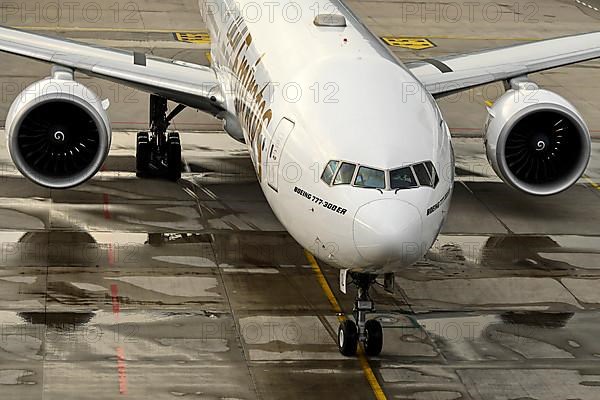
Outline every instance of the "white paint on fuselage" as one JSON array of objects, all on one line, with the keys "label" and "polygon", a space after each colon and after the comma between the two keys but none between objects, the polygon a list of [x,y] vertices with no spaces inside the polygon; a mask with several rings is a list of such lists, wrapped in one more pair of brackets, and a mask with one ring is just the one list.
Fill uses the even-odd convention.
[{"label": "white paint on fuselage", "polygon": [[[240,119],[262,189],[276,216],[296,240],[319,258],[335,266],[359,271],[386,272],[415,262],[429,249],[439,232],[449,206],[454,167],[449,134],[436,103],[420,84],[342,4],[336,1],[320,1],[268,3],[220,0],[200,5],[212,37],[212,55],[214,66],[223,82],[229,110]],[[358,188],[349,185],[329,186],[319,179],[328,160],[344,160],[379,169],[389,169],[428,160],[433,162],[440,176],[440,182],[435,189],[427,187],[395,191]],[[294,127],[278,157],[277,164],[267,163],[275,131],[283,117],[293,121]],[[318,13],[343,15],[347,22],[346,28],[318,27],[312,22]],[[344,214],[327,209],[318,199],[347,210]],[[275,191],[269,173],[277,173]],[[440,207],[428,215],[427,210],[441,201]],[[261,5],[261,16],[251,10]],[[357,249],[357,242],[366,244]],[[244,61],[248,67],[239,68]]]}]

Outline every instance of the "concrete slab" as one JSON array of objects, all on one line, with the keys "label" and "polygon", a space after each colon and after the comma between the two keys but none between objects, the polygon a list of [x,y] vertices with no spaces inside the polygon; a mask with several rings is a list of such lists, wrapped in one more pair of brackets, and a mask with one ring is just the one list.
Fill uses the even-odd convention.
[{"label": "concrete slab", "polygon": [[[469,394],[475,399],[499,399],[522,398],[542,398],[552,400],[569,398],[576,392],[578,399],[594,399],[598,396],[596,384],[600,376],[593,371],[586,372],[574,370],[550,369],[539,370],[535,369],[499,369],[488,371],[464,369],[458,372],[468,389]],[[504,383],[498,386],[499,381]],[[555,385],[558,381],[561,385]]]},{"label": "concrete slab", "polygon": [[422,282],[408,281],[401,278],[398,283],[403,289],[408,297],[413,309],[464,309],[470,309],[471,305],[478,309],[510,308],[516,305],[521,309],[546,310],[572,310],[580,307],[576,299],[556,280],[548,278],[514,278],[451,279],[431,280]]}]

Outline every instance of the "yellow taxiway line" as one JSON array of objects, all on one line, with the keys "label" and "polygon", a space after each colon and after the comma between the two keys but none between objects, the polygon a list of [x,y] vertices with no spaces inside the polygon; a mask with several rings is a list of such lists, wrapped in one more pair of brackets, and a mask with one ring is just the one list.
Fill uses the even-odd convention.
[{"label": "yellow taxiway line", "polygon": [[590,178],[586,175],[584,175],[583,178],[594,188],[598,190],[600,190],[600,185],[595,182]]}]

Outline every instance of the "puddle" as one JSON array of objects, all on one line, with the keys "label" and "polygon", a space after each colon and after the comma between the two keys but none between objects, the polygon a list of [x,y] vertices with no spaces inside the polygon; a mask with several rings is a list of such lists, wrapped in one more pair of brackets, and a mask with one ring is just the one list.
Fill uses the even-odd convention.
[{"label": "puddle", "polygon": [[21,317],[25,322],[36,325],[45,325],[53,328],[60,329],[64,327],[81,325],[89,323],[95,314],[91,312],[19,312],[17,315]]},{"label": "puddle", "polygon": [[198,277],[188,276],[166,277],[140,276],[130,276],[126,277],[106,278],[109,279],[126,283],[151,291],[171,296],[186,297],[214,297],[220,295],[213,290],[217,288],[217,279],[213,277]]},{"label": "puddle", "polygon": [[516,324],[548,328],[558,328],[565,327],[569,320],[573,317],[574,313],[564,313],[542,312],[532,311],[513,311],[500,314],[502,321],[508,324]]},{"label": "puddle", "polygon": [[24,378],[34,375],[33,371],[23,370],[12,370],[0,370],[0,385],[21,385],[23,384],[28,385],[32,385],[36,382],[24,382],[23,379]]},{"label": "puddle", "polygon": [[174,264],[183,265],[194,267],[216,267],[216,263],[208,258],[195,256],[157,256],[153,257],[153,261],[154,260],[162,262]]}]

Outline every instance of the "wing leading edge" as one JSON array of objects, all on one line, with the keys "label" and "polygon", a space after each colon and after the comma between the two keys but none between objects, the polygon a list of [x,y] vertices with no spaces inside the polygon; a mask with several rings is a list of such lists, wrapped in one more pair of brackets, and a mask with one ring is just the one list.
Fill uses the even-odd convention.
[{"label": "wing leading edge", "polygon": [[143,91],[163,96],[169,99],[206,112],[215,115],[224,110],[225,106],[220,84],[214,71],[209,67],[150,56],[145,54],[98,47],[69,40],[56,38],[0,26],[0,51],[62,66],[91,75],[127,85]]},{"label": "wing leading edge", "polygon": [[[100,47],[23,31],[14,28],[0,27],[0,51],[71,68],[78,71],[134,87],[140,90],[160,95],[172,100],[201,110],[216,115],[226,109],[220,84],[214,71],[208,67],[150,56],[144,54]],[[430,93],[438,98],[474,87],[575,63],[591,60],[600,57],[600,31],[557,38],[458,55],[454,55],[405,63],[406,67],[419,79]]]},{"label": "wing leading edge", "polygon": [[567,65],[595,59],[600,57],[600,31],[578,35],[568,36],[470,53],[416,61],[405,63],[406,67],[419,79],[430,93],[436,97],[441,97],[474,87]]}]

